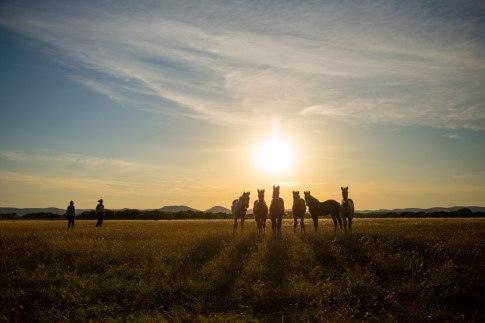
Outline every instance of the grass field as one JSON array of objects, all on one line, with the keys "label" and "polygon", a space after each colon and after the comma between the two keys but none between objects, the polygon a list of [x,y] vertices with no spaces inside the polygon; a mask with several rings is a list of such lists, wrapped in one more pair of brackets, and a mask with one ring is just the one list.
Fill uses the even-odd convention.
[{"label": "grass field", "polygon": [[77,221],[74,229],[67,229],[67,221],[0,221],[0,321],[110,321],[266,321],[271,322],[312,321],[477,321],[484,322],[485,257],[482,249],[485,243],[485,219],[356,219],[353,234],[334,234],[328,218],[316,234],[307,219],[307,234],[293,233],[292,222],[285,221],[281,237],[273,237],[269,230],[264,236],[257,236],[254,221],[247,221],[245,233],[232,236],[232,221],[219,220],[188,221],[105,221],[102,228],[95,228],[95,221]]}]

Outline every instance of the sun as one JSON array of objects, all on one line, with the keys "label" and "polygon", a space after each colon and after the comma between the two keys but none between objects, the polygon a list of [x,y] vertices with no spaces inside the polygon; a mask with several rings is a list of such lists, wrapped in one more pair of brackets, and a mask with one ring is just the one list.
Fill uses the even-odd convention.
[{"label": "sun", "polygon": [[280,138],[277,131],[274,131],[273,136],[256,147],[255,152],[255,158],[257,163],[261,168],[265,172],[275,176],[280,175],[289,170],[293,166],[295,159],[295,154],[292,145]]}]

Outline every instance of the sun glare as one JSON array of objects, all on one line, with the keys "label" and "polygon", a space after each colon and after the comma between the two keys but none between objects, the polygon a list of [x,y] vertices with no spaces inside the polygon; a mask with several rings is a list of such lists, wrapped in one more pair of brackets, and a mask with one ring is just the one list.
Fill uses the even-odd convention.
[{"label": "sun glare", "polygon": [[272,175],[279,175],[289,170],[293,166],[295,159],[294,150],[290,144],[280,139],[276,130],[272,137],[257,147],[255,154],[256,161],[263,171],[271,174]]}]

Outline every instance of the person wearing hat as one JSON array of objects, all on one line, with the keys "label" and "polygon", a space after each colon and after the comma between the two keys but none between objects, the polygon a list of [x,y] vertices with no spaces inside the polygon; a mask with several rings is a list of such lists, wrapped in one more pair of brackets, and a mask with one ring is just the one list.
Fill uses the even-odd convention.
[{"label": "person wearing hat", "polygon": [[96,227],[101,227],[102,224],[104,219],[105,212],[103,203],[103,199],[99,199],[101,200],[98,200],[98,204],[96,207],[96,213],[98,220],[96,224]]},{"label": "person wearing hat", "polygon": [[68,223],[68,227],[74,227],[75,215],[75,211],[74,202],[72,201],[70,201],[70,205],[67,207],[67,211]]}]

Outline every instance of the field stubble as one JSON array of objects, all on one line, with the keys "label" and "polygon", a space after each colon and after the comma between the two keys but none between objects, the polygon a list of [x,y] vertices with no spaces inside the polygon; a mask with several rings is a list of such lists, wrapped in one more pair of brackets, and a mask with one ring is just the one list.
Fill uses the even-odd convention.
[{"label": "field stubble", "polygon": [[137,321],[327,321],[483,321],[484,281],[483,277],[484,259],[482,248],[484,243],[485,219],[357,219],[352,234],[334,234],[328,219],[316,234],[307,219],[307,234],[293,233],[292,221],[285,221],[282,236],[273,236],[269,230],[263,235],[258,235],[253,221],[247,221],[245,233],[232,234],[232,222],[223,220],[175,221],[106,221],[102,228],[94,228],[94,221],[77,221],[75,229],[67,229],[67,223],[56,221],[0,221],[0,321],[38,320],[43,321],[130,320]]}]

